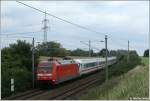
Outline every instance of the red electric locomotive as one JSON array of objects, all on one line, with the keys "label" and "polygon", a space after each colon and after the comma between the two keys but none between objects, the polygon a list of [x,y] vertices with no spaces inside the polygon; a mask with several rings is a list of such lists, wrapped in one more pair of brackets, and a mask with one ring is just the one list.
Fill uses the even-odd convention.
[{"label": "red electric locomotive", "polygon": [[42,81],[47,81],[51,84],[53,85],[69,80],[75,78],[79,76],[79,71],[78,73],[79,68],[77,64],[72,60],[63,60],[51,59],[47,61],[42,61],[38,64],[37,71],[37,79],[40,83],[40,81],[44,82]]}]

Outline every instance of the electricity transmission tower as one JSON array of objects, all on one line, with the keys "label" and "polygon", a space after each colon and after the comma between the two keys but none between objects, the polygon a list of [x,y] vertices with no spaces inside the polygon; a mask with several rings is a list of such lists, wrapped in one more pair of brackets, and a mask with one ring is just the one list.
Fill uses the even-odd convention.
[{"label": "electricity transmission tower", "polygon": [[48,25],[49,20],[46,18],[46,14],[47,14],[45,10],[45,17],[43,21],[41,22],[44,24],[43,29],[44,33],[44,37],[43,42],[47,42],[47,37]]}]

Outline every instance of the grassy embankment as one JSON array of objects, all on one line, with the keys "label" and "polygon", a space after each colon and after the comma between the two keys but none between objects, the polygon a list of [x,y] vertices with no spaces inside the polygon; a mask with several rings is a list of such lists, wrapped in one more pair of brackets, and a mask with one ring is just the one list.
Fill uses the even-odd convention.
[{"label": "grassy embankment", "polygon": [[133,97],[136,98],[148,98],[149,94],[148,91],[149,93],[148,87],[149,87],[148,83],[149,78],[148,71],[149,71],[148,67],[149,61],[148,63],[148,58],[143,58],[142,56],[142,65],[140,65],[133,69],[123,75],[116,77],[111,78],[107,83],[103,83],[102,85],[98,86],[95,88],[90,89],[87,93],[79,98],[80,99],[110,99],[114,100],[119,99],[129,99]]}]

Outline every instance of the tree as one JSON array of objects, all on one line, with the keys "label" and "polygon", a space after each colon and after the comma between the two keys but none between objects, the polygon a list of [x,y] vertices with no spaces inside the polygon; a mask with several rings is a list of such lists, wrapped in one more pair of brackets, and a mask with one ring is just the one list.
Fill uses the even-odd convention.
[{"label": "tree", "polygon": [[89,51],[85,51],[81,49],[78,48],[76,49],[72,51],[71,50],[71,55],[74,56],[89,56]]},{"label": "tree", "polygon": [[144,57],[149,57],[149,49],[148,49],[144,51]]},{"label": "tree", "polygon": [[126,50],[117,50],[117,54],[122,54],[123,55],[128,54],[128,51]]},{"label": "tree", "polygon": [[111,50],[109,54],[109,56],[116,56],[117,55],[117,51],[113,50]]},{"label": "tree", "polygon": [[60,57],[64,57],[68,55],[69,54],[65,48],[60,48],[59,51],[58,56]]},{"label": "tree", "polygon": [[[5,67],[5,65],[7,65],[6,67],[9,68],[16,67],[25,68],[29,70],[30,72],[32,69],[32,45],[28,43],[25,42],[27,41],[22,41],[18,40],[16,44],[10,44],[10,46],[2,49],[2,65]],[[35,64],[39,63],[38,62],[38,56],[35,51]]]},{"label": "tree", "polygon": [[[31,44],[26,42],[27,41],[22,41],[18,40],[17,43],[13,44],[12,44],[8,47],[4,48],[1,50],[2,54],[1,53],[2,63],[2,73],[2,97],[6,96],[11,94],[10,89],[10,79],[13,78],[15,79],[15,83],[16,87],[15,89],[15,93],[19,91],[23,91],[29,88],[31,88],[32,84],[31,79],[32,81],[32,50],[32,46]],[[37,51],[35,51],[35,64],[39,63],[38,62],[38,58]]]},{"label": "tree", "polygon": [[[99,53],[100,56],[105,57],[106,55],[106,49],[102,49]],[[109,57],[109,51],[107,49],[107,54]]]},{"label": "tree", "polygon": [[52,42],[46,42],[45,44],[45,42],[41,44],[40,44],[36,47],[39,52],[40,55],[45,56],[57,57],[58,56],[63,57],[67,55],[68,55],[68,53],[66,49],[62,47],[63,46],[59,43],[51,41]]}]

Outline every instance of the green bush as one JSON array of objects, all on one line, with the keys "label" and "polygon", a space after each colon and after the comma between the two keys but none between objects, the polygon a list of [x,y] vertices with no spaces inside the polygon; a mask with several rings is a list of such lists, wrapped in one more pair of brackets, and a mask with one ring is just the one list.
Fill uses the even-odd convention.
[{"label": "green bush", "polygon": [[[14,78],[15,84],[15,92],[13,93],[17,93],[23,91],[24,91],[31,88],[32,84],[32,45],[23,41],[17,41],[17,43],[16,44],[12,44],[8,47],[4,48],[1,50],[2,54],[1,56],[2,60],[1,68],[2,72],[1,70],[2,76],[1,74],[2,81],[1,79],[2,85],[1,83],[2,93],[2,97],[8,96],[11,95],[11,78]],[[38,56],[36,52],[35,53],[35,65],[38,61]]]},{"label": "green bush", "polygon": [[[118,76],[127,72],[136,66],[136,65],[141,64],[141,59],[140,58],[135,51],[131,51],[129,54],[129,59],[127,54],[119,54],[117,57],[117,63],[110,67],[109,72],[109,77],[116,76]],[[128,59],[130,60],[127,60]]]},{"label": "green bush", "polygon": [[11,94],[10,89],[11,86],[10,81],[11,77],[10,76],[11,72],[8,70],[7,69],[4,73],[2,70],[1,83],[1,89],[2,95],[0,96],[4,97],[7,96]]},{"label": "green bush", "polygon": [[147,49],[146,51],[145,49],[144,56],[145,57],[149,57],[149,49]]},{"label": "green bush", "polygon": [[13,93],[19,93],[17,92],[25,91],[27,89],[31,88],[32,82],[31,83],[32,79],[31,77],[32,77],[31,71],[30,73],[28,70],[22,69],[18,67],[14,67],[16,68],[9,69],[2,72],[2,81],[1,79],[2,85],[2,97],[3,97],[7,96],[11,94],[11,89],[10,91],[11,87],[11,78],[15,78],[14,79],[15,92]]}]

